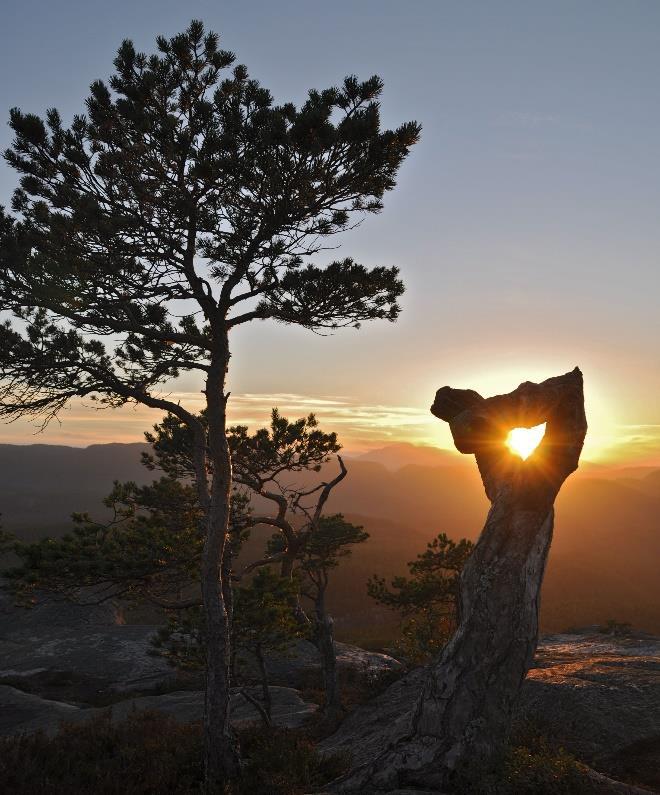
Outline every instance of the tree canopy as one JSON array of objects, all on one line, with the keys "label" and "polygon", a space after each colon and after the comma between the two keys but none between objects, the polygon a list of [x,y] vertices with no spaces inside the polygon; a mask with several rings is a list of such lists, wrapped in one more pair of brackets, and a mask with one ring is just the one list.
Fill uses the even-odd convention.
[{"label": "tree canopy", "polygon": [[367,268],[347,257],[325,265],[304,262],[327,246],[325,241],[382,207],[383,194],[394,187],[398,168],[419,135],[419,125],[411,121],[394,130],[381,130],[379,100],[383,85],[378,76],[362,81],[350,76],[338,87],[311,91],[301,107],[278,103],[219,43],[219,38],[195,20],[185,32],[170,39],[158,37],[156,54],[139,53],[128,39],[120,46],[109,82],[93,81],[84,113],[67,126],[54,108],[43,118],[13,108],[9,121],[15,137],[4,158],[22,176],[12,202],[13,214],[0,211],[0,303],[20,321],[0,328],[0,414],[54,416],[70,398],[90,396],[109,406],[135,401],[183,414],[176,404],[153,393],[154,387],[184,371],[209,369],[217,336],[250,320],[269,318],[314,329],[351,325],[378,318],[395,320],[403,287],[395,267]]},{"label": "tree canopy", "polygon": [[[152,448],[141,455],[144,466],[162,475],[146,486],[116,482],[103,503],[111,517],[102,520],[85,513],[73,513],[73,530],[61,538],[47,538],[31,543],[14,543],[10,536],[0,533],[0,545],[17,554],[21,564],[6,572],[16,591],[29,601],[34,590],[51,591],[76,601],[89,602],[120,598],[129,602],[149,602],[166,608],[193,607],[201,603],[196,588],[204,540],[200,527],[201,508],[194,484],[193,437],[188,426],[173,415],[167,415],[144,436]],[[230,542],[227,559],[234,581],[242,578],[243,570],[236,567],[236,555],[256,524],[267,524],[277,532],[279,543],[270,545],[265,557],[243,567],[247,572],[270,562],[277,563],[289,553],[294,560],[313,553],[310,562],[322,555],[324,564],[342,541],[327,531],[335,525],[321,514],[329,485],[321,474],[314,486],[294,482],[290,476],[317,474],[341,448],[335,433],[322,432],[314,415],[290,421],[273,408],[270,425],[250,433],[246,425],[229,428],[228,437],[233,456],[235,490],[231,501]],[[253,511],[254,498],[274,503],[274,512]],[[314,530],[310,523],[317,513],[318,532],[311,548],[302,543]],[[198,417],[203,426],[207,425],[204,413]],[[307,500],[311,498],[314,510],[311,515]]]}]

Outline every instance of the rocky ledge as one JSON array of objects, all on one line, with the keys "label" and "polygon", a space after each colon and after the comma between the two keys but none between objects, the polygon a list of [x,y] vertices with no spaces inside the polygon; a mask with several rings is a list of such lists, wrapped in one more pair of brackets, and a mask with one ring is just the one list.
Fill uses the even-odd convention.
[{"label": "rocky ledge", "polygon": [[[0,590],[0,734],[13,734],[41,729],[53,734],[62,721],[80,721],[94,716],[102,709],[111,707],[113,719],[119,719],[132,709],[159,709],[182,721],[200,720],[204,711],[201,676],[180,677],[164,658],[155,655],[151,641],[158,627],[149,625],[125,625],[118,622],[111,604],[83,607],[64,601],[45,601],[30,609],[18,608],[7,593]],[[320,662],[317,650],[311,643],[299,639],[284,651],[267,659],[270,681],[274,724],[297,727],[317,709],[317,705],[303,700],[297,689],[313,682],[320,682]],[[391,657],[339,643],[337,647],[339,668],[365,673],[398,669],[402,665]],[[259,712],[237,690],[232,697],[233,723],[238,724],[260,720]],[[253,682],[259,678],[256,663],[246,660],[241,672],[241,681]],[[247,691],[259,700],[260,690],[248,687]]]},{"label": "rocky ledge", "polygon": [[[75,723],[88,720],[110,710],[112,721],[120,721],[134,711],[155,710],[166,713],[182,723],[201,720],[204,707],[204,693],[200,691],[177,691],[164,694],[124,699],[106,708],[88,708],[73,704],[48,699],[7,686],[0,686],[0,736],[27,733],[41,730],[50,735],[57,733],[62,722]],[[271,687],[272,719],[274,725],[297,728],[317,710],[317,705],[303,700],[297,690],[283,687]],[[261,720],[260,715],[253,705],[238,691],[233,691],[231,703],[232,724],[236,727]],[[258,700],[260,696],[259,688],[247,688],[249,695]]]},{"label": "rocky ledge", "polygon": [[[581,633],[547,636],[540,642],[535,663],[524,684],[516,717],[515,731],[521,738],[531,731],[559,744],[584,762],[615,777],[633,775],[645,785],[660,789],[660,639],[646,635],[613,638],[590,630]],[[417,669],[397,681],[374,700],[358,708],[349,715],[336,733],[322,742],[321,749],[326,752],[350,751],[354,767],[371,759],[384,749],[384,728],[391,736],[391,727],[397,723],[405,725],[408,713],[417,698],[424,680],[424,669]]]},{"label": "rocky ledge", "polygon": [[[200,719],[204,701],[199,684],[181,681],[164,659],[150,654],[153,626],[118,625],[112,607],[82,608],[63,602],[44,604],[27,611],[17,608],[0,592],[0,734],[9,734],[41,728],[52,734],[63,720],[75,721],[87,719],[112,702],[112,715],[118,719],[132,709],[160,709],[183,721]],[[535,665],[525,681],[516,717],[516,731],[521,736],[530,731],[543,734],[597,769],[625,779],[629,774],[660,791],[660,639],[643,634],[613,637],[588,628],[577,633],[546,636],[539,645]],[[378,697],[350,713],[335,734],[322,742],[324,752],[350,750],[355,765],[372,757],[383,749],[383,728],[404,721],[423,683],[424,671],[420,668],[399,679]],[[308,642],[297,641],[287,651],[267,660],[273,686],[274,720],[281,725],[298,726],[316,710],[316,705],[304,701],[296,689],[306,686],[319,670],[317,650]],[[365,674],[397,670],[401,665],[391,657],[337,643],[339,666]],[[240,693],[234,693],[232,705],[235,723],[258,720],[258,713]],[[249,665],[243,673],[250,679]]]}]

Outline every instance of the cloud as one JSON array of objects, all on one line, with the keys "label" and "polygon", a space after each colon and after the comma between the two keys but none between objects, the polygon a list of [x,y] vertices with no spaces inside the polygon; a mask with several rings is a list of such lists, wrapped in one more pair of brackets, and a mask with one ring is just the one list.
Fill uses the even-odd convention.
[{"label": "cloud", "polygon": [[642,464],[660,465],[660,424],[632,424],[615,426],[615,432],[609,444],[604,448],[601,459],[608,462],[631,461]]},{"label": "cloud", "polygon": [[[388,441],[406,441],[421,444],[431,444],[452,448],[451,438],[443,423],[432,417],[427,408],[417,407],[361,403],[345,396],[331,395],[320,396],[289,393],[232,393],[228,406],[229,424],[242,424],[252,428],[261,427],[268,423],[271,410],[275,406],[285,417],[296,418],[314,413],[324,429],[337,431],[343,444],[352,451],[368,449]],[[142,406],[126,406],[119,409],[97,410],[87,402],[74,402],[61,414],[59,422],[54,422],[42,433],[36,433],[37,427],[25,421],[2,428],[2,440],[7,442],[65,444],[80,446],[94,443],[111,442],[138,442],[143,440],[143,433],[161,418],[161,413]],[[198,392],[173,392],[162,395],[192,411],[200,411],[204,403],[204,396]]]},{"label": "cloud", "polygon": [[337,431],[345,445],[355,448],[369,447],[387,440],[437,444],[442,435],[438,433],[440,423],[421,407],[395,406],[384,404],[364,404],[343,396],[315,396],[277,393],[266,394],[232,395],[229,406],[230,421],[248,425],[263,424],[267,421],[272,407],[277,407],[284,416],[295,417],[314,412],[323,428]]},{"label": "cloud", "polygon": [[[347,452],[357,453],[395,442],[408,442],[453,450],[453,443],[447,425],[434,418],[425,406],[411,406],[360,402],[344,395],[316,395],[293,393],[232,393],[228,406],[229,422],[255,428],[268,424],[271,409],[276,406],[284,416],[293,419],[314,413],[323,429],[337,432]],[[143,433],[161,419],[161,413],[142,406],[126,406],[120,409],[95,410],[91,404],[78,401],[62,412],[59,423],[54,422],[42,433],[36,433],[37,426],[24,421],[0,427],[0,441],[18,443],[44,443],[83,446],[95,443],[143,441]],[[660,424],[613,425],[589,432],[584,453],[585,459],[611,463],[635,462],[660,464]],[[180,391],[163,395],[193,411],[200,411],[205,398],[201,393]]]}]

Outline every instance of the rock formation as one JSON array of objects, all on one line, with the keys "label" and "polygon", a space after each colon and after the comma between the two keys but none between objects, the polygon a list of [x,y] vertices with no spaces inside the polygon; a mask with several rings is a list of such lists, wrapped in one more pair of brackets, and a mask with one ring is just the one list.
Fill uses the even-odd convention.
[{"label": "rock formation", "polygon": [[[116,722],[124,719],[134,711],[155,710],[169,715],[182,724],[202,720],[204,707],[204,691],[176,691],[164,694],[128,698],[104,708],[87,707],[51,700],[4,685],[0,685],[0,736],[27,733],[40,730],[51,736],[57,733],[63,722],[70,723],[84,722],[110,711],[112,720]],[[304,701],[299,691],[284,687],[271,687],[273,725],[291,728],[299,727],[318,709],[316,704]],[[234,728],[261,721],[260,714],[238,689],[231,693],[231,720]],[[261,692],[259,687],[245,689],[257,701]]]},{"label": "rock formation", "polygon": [[[545,737],[550,743],[564,748],[583,762],[608,775],[614,776],[637,775],[640,783],[645,780],[644,771],[656,771],[646,776],[649,787],[660,788],[660,638],[638,634],[617,638],[601,634],[591,627],[578,633],[548,636],[540,640],[535,660],[523,685],[514,714],[512,737],[514,743],[524,742],[530,733]],[[341,752],[350,753],[355,767],[370,761],[382,750],[383,734],[386,727],[397,726],[402,732],[404,719],[415,705],[425,684],[425,669],[416,669],[395,682],[376,698],[352,711],[335,734],[323,740],[319,747],[326,754]]]},{"label": "rock formation", "polygon": [[[164,658],[154,655],[151,640],[158,626],[117,624],[115,611],[109,602],[92,606],[83,606],[60,599],[43,599],[30,609],[17,606],[0,579],[0,736],[42,729],[51,734],[56,732],[61,721],[76,722],[92,718],[104,710],[99,705],[112,704],[113,719],[120,719],[133,709],[157,709],[172,715],[179,720],[202,720],[204,702],[201,675],[180,676]],[[319,652],[310,642],[300,639],[291,643],[287,648],[267,656],[274,724],[296,728],[316,710],[316,705],[303,701],[297,689],[321,678]],[[340,669],[367,676],[398,669],[402,664],[387,655],[370,652],[346,644],[336,643],[337,663]],[[250,721],[261,721],[260,715],[239,691],[244,689],[259,696],[261,689],[248,686],[237,689],[232,695],[232,722],[235,726]],[[255,663],[249,658],[239,667],[242,683],[258,681],[260,673]]]},{"label": "rock formation", "polygon": [[[456,447],[461,453],[474,454],[491,507],[482,532],[460,582],[460,617],[458,629],[438,660],[428,668],[421,692],[412,711],[390,726],[378,742],[380,753],[328,787],[333,792],[380,792],[405,787],[417,787],[450,792],[457,780],[478,776],[493,765],[507,736],[516,700],[534,655],[538,638],[539,594],[553,529],[553,503],[565,479],[577,468],[586,432],[582,375],[578,368],[569,373],[537,384],[526,382],[509,394],[486,399],[474,391],[445,388],[438,390],[431,412],[449,424]],[[517,426],[532,427],[546,422],[546,432],[538,448],[525,462],[511,453],[504,443],[509,430]]]}]

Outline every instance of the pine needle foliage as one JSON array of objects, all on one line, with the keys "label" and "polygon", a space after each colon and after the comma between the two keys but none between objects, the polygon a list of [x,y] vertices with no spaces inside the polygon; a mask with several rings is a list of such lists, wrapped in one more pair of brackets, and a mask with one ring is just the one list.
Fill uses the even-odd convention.
[{"label": "pine needle foliage", "polygon": [[368,594],[379,603],[400,613],[402,620],[402,637],[399,643],[399,652],[411,663],[426,663],[442,649],[453,632],[457,622],[460,573],[473,547],[472,543],[465,539],[455,542],[443,533],[429,542],[425,551],[408,563],[409,577],[399,576],[393,578],[389,586],[384,578],[375,575],[369,579],[367,586]]},{"label": "pine needle foliage", "polygon": [[368,268],[347,257],[325,265],[308,262],[334,237],[383,207],[384,194],[394,188],[398,169],[419,136],[419,124],[410,121],[393,130],[382,129],[380,118],[381,79],[347,77],[340,86],[311,91],[303,105],[276,104],[271,96],[200,21],[193,21],[185,32],[168,39],[159,36],[155,54],[140,53],[128,39],[119,48],[110,80],[94,80],[83,112],[68,126],[54,107],[42,118],[14,107],[9,117],[14,139],[4,158],[21,177],[9,212],[0,209],[0,304],[18,320],[0,325],[0,414],[10,418],[24,415],[51,418],[72,398],[89,396],[113,406],[133,401],[159,407],[152,388],[186,371],[207,371],[220,333],[255,319],[270,319],[315,330],[352,326],[374,319],[396,320],[403,287],[395,267]]}]

